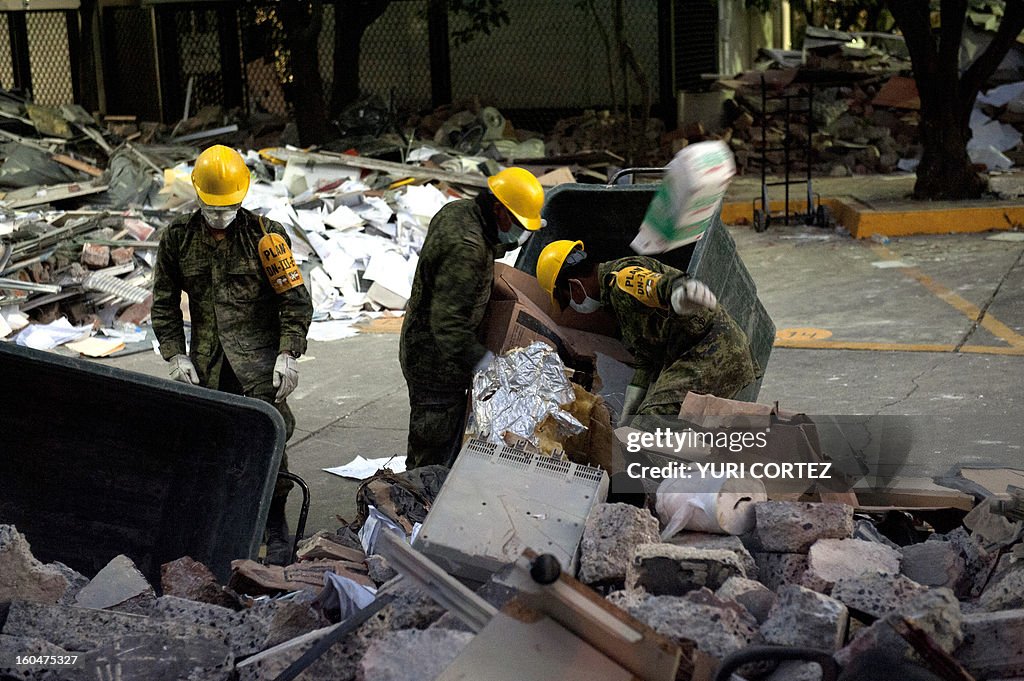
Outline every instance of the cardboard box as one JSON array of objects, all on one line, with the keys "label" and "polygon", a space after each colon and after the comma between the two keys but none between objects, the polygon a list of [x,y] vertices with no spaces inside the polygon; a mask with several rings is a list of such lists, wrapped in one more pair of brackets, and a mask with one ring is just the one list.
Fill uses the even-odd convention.
[{"label": "cardboard box", "polygon": [[581,315],[569,310],[563,313],[551,310],[549,296],[540,286],[535,277],[497,262],[491,298],[484,322],[483,342],[486,347],[497,354],[541,340],[555,348],[567,365],[579,369],[580,365],[594,367],[597,352],[624,363],[632,364],[632,356],[615,336],[616,329],[613,319],[606,314]]}]

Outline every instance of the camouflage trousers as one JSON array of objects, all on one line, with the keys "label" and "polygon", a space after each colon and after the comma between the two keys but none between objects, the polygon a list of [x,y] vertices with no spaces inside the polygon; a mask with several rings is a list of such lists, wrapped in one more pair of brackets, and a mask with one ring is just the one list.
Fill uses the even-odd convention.
[{"label": "camouflage trousers", "polygon": [[[284,420],[286,428],[286,443],[291,437],[295,428],[295,418],[285,399],[279,403],[274,402],[277,390],[273,385],[271,380],[260,383],[251,391],[245,392],[226,358],[224,358],[219,377],[219,384],[215,386],[208,386],[227,393],[255,398],[273,406],[280,414]],[[278,477],[273,494],[273,499],[286,498],[295,483],[291,481]],[[288,472],[287,449],[282,455],[279,471]]]},{"label": "camouflage trousers", "polygon": [[[703,339],[674,360],[666,363],[650,385],[647,393],[637,412],[637,416],[677,416],[687,393],[691,391],[731,399],[742,389],[756,379],[759,371],[753,359],[746,335],[733,320],[721,321],[721,316]],[[631,423],[632,427],[644,429],[644,419],[636,418]]]},{"label": "camouflage trousers", "polygon": [[410,381],[408,385],[410,405],[410,415],[406,469],[438,464],[446,465],[453,460],[461,447],[467,406],[467,394],[465,390],[450,390],[442,391],[414,386]]}]

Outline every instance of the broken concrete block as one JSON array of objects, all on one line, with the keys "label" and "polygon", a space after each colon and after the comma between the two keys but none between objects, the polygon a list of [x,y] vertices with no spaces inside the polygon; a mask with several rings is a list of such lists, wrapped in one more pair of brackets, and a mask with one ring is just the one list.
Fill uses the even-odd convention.
[{"label": "broken concrete block", "polygon": [[868,573],[899,574],[901,554],[897,551],[884,545],[856,539],[823,539],[816,542],[811,548],[808,555],[808,567],[801,580],[802,584],[808,588],[823,593],[829,593],[836,581],[845,577],[856,577]]},{"label": "broken concrete block", "polygon": [[134,257],[134,248],[130,247],[118,247],[120,248],[115,248],[110,251],[110,259],[113,265],[122,265],[133,261]]},{"label": "broken concrete block", "polygon": [[119,555],[114,558],[78,593],[74,604],[79,607],[102,609],[113,607],[140,596],[154,596],[154,590],[131,559],[124,555]]},{"label": "broken concrete block", "polygon": [[652,595],[671,595],[680,596],[702,587],[717,589],[731,576],[746,576],[735,553],[725,550],[698,549],[663,543],[642,544],[635,550],[632,562],[628,566],[625,582],[627,589],[642,590]]},{"label": "broken concrete block", "polygon": [[645,592],[639,591],[620,590],[612,592],[605,597],[608,602],[623,610],[629,611],[632,608],[637,606],[651,596]]},{"label": "broken concrete block", "polygon": [[999,559],[999,551],[993,547],[991,551],[987,550],[976,537],[968,533],[966,529],[960,527],[945,536],[947,542],[957,548],[964,562],[965,568],[954,590],[959,598],[966,599],[978,597],[989,581]]},{"label": "broken concrete block", "polygon": [[777,595],[758,581],[735,576],[729,578],[714,594],[719,598],[725,600],[733,600],[746,608],[754,617],[758,623],[763,623],[767,618],[770,611],[777,601]]},{"label": "broken concrete block", "polygon": [[[501,583],[497,577],[493,577],[476,590],[476,594],[489,604],[500,610],[519,593],[517,589]],[[473,631],[470,627],[461,621],[452,611],[448,611],[436,621],[430,625],[430,628],[443,628],[464,631]]]},{"label": "broken concrete block", "polygon": [[110,250],[109,246],[87,243],[83,247],[81,255],[81,262],[85,265],[93,269],[98,269],[107,267],[110,263]]},{"label": "broken concrete block", "polygon": [[0,678],[6,679],[10,677],[17,679],[41,679],[45,681],[59,681],[59,674],[52,665],[36,664],[16,664],[16,656],[58,656],[67,655],[68,651],[41,638],[13,636],[0,634]]},{"label": "broken concrete block", "polygon": [[379,585],[384,583],[395,577],[397,573],[383,556],[375,554],[366,556],[365,561],[369,578],[376,584]]},{"label": "broken concrete block", "polygon": [[731,535],[721,535],[696,532],[682,532],[669,539],[667,543],[694,548],[703,549],[728,550],[734,552],[749,579],[758,579],[758,567],[752,555],[739,537]]},{"label": "broken concrete block", "polygon": [[927,633],[937,645],[951,654],[963,640],[963,616],[960,609],[960,604],[951,590],[944,588],[924,589],[915,594],[901,607],[863,630],[846,647],[835,653],[835,658],[844,668],[854,660],[866,656],[876,656],[879,650],[887,650],[903,657],[910,648],[889,622],[902,616]]},{"label": "broken concrete block", "polygon": [[774,553],[754,553],[754,558],[758,566],[759,580],[771,590],[776,591],[784,584],[800,583],[808,566],[808,557],[804,554]]},{"label": "broken concrete block", "polygon": [[751,616],[739,614],[742,609],[731,609],[695,602],[691,597],[653,596],[628,609],[629,614],[664,635],[683,645],[692,642],[700,651],[719,659],[759,641],[755,622]]},{"label": "broken concrete block", "polygon": [[958,549],[949,542],[933,540],[901,547],[902,573],[916,582],[925,586],[955,588],[964,576],[965,564]]},{"label": "broken concrete block", "polygon": [[580,566],[578,578],[586,584],[620,584],[625,579],[627,568],[637,547],[643,544],[652,544],[660,541],[658,520],[646,510],[622,503],[600,503],[590,511],[586,521],[580,547]]},{"label": "broken concrete block", "polygon": [[0,602],[23,600],[51,604],[56,604],[70,587],[70,582],[60,568],[42,564],[32,555],[30,547],[25,537],[12,525],[0,525]]},{"label": "broken concrete block", "polygon": [[769,552],[788,553],[806,553],[817,540],[826,538],[842,539],[851,537],[854,529],[853,508],[845,504],[780,501],[766,501],[755,504],[756,532],[762,550]]},{"label": "broken concrete block", "polygon": [[984,589],[977,601],[977,606],[986,611],[1008,610],[1024,608],[1024,565],[1018,564],[1016,566],[997,575]]},{"label": "broken concrete block", "polygon": [[475,635],[468,632],[440,629],[408,630],[391,632],[371,642],[361,661],[364,681],[418,681],[422,679],[433,679],[446,669]]},{"label": "broken concrete block", "polygon": [[900,574],[878,573],[866,573],[860,575],[843,577],[836,581],[830,595],[852,610],[878,618],[898,610],[917,594],[927,588]]},{"label": "broken concrete block", "polygon": [[[273,681],[297,659],[335,627],[326,627],[277,645],[245,659],[236,665],[236,669],[239,681]],[[351,634],[346,639],[331,646],[311,665],[298,677],[299,681],[311,681],[315,679],[336,679],[340,681],[353,681],[360,672],[358,660],[364,653],[367,643],[358,634]]]},{"label": "broken concrete block", "polygon": [[1002,548],[1013,544],[1021,540],[1024,535],[1024,521],[1012,521],[1005,517],[992,512],[989,503],[979,503],[963,518],[963,525],[981,540],[980,544],[995,548]]},{"label": "broken concrete block", "polygon": [[232,677],[233,657],[226,643],[219,640],[170,638],[163,635],[142,635],[136,634],[117,638],[79,656],[74,678],[83,680],[88,679],[202,679],[206,681],[227,681]]},{"label": "broken concrete block", "polygon": [[783,586],[779,591],[778,601],[761,627],[761,635],[767,642],[780,645],[812,647],[835,651],[845,642],[848,620],[848,611],[845,605],[830,597],[803,587],[791,584]]},{"label": "broken concrete block", "polygon": [[220,585],[208,567],[190,557],[186,556],[161,566],[161,585],[163,594],[227,607],[238,610],[240,606],[237,597]]},{"label": "broken concrete block", "polygon": [[781,662],[774,672],[762,681],[821,681],[822,677],[822,669],[818,664],[809,662],[791,661]]},{"label": "broken concrete block", "polygon": [[990,613],[971,613],[963,617],[964,642],[956,651],[956,657],[976,679],[991,679],[1020,677],[1024,676],[1024,608]]},{"label": "broken concrete block", "polygon": [[98,610],[15,601],[11,605],[1,633],[32,638],[43,638],[67,650],[82,651],[98,648],[111,641],[134,635],[156,635],[169,638],[226,640],[226,634],[210,627],[188,621],[166,620],[107,610]]},{"label": "broken concrete block", "polygon": [[63,596],[57,603],[59,605],[73,605],[79,591],[87,585],[90,580],[80,573],[59,561],[55,561],[46,565],[58,571],[67,579],[69,585]]},{"label": "broken concrete block", "polygon": [[388,629],[392,630],[409,629],[425,629],[442,615],[446,611],[434,601],[427,593],[407,580],[396,579],[385,584],[378,591],[378,595],[391,594],[395,597],[391,603],[380,611],[376,617],[386,623]]}]

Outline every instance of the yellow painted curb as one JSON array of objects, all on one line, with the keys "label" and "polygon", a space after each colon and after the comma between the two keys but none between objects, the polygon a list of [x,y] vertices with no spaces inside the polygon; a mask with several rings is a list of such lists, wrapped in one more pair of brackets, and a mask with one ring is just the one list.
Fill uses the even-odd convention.
[{"label": "yellow painted curb", "polygon": [[[950,203],[942,207],[929,208],[926,202],[912,208],[901,202],[900,207],[874,209],[851,197],[837,198],[822,198],[820,202],[828,208],[838,224],[846,228],[853,237],[860,239],[869,238],[875,234],[890,237],[929,234],[970,233],[1009,229],[1013,225],[1024,225],[1024,205],[977,205],[958,207]],[[722,204],[721,220],[727,224],[750,224],[753,220],[753,203],[749,201],[735,201]],[[806,201],[790,200],[790,212],[806,211]],[[784,201],[770,201],[772,213],[782,213]]]}]

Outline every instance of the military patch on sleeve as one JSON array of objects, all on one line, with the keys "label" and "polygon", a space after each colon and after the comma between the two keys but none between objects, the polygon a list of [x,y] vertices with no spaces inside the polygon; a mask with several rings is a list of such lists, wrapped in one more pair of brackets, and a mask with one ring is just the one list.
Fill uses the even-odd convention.
[{"label": "military patch on sleeve", "polygon": [[276,233],[267,233],[259,240],[258,247],[264,272],[275,292],[279,294],[304,283],[301,272],[295,262],[291,251],[285,239]]},{"label": "military patch on sleeve", "polygon": [[649,307],[664,308],[665,306],[659,298],[657,291],[657,285],[663,275],[639,266],[631,266],[615,272],[616,284],[619,289],[627,293]]}]

